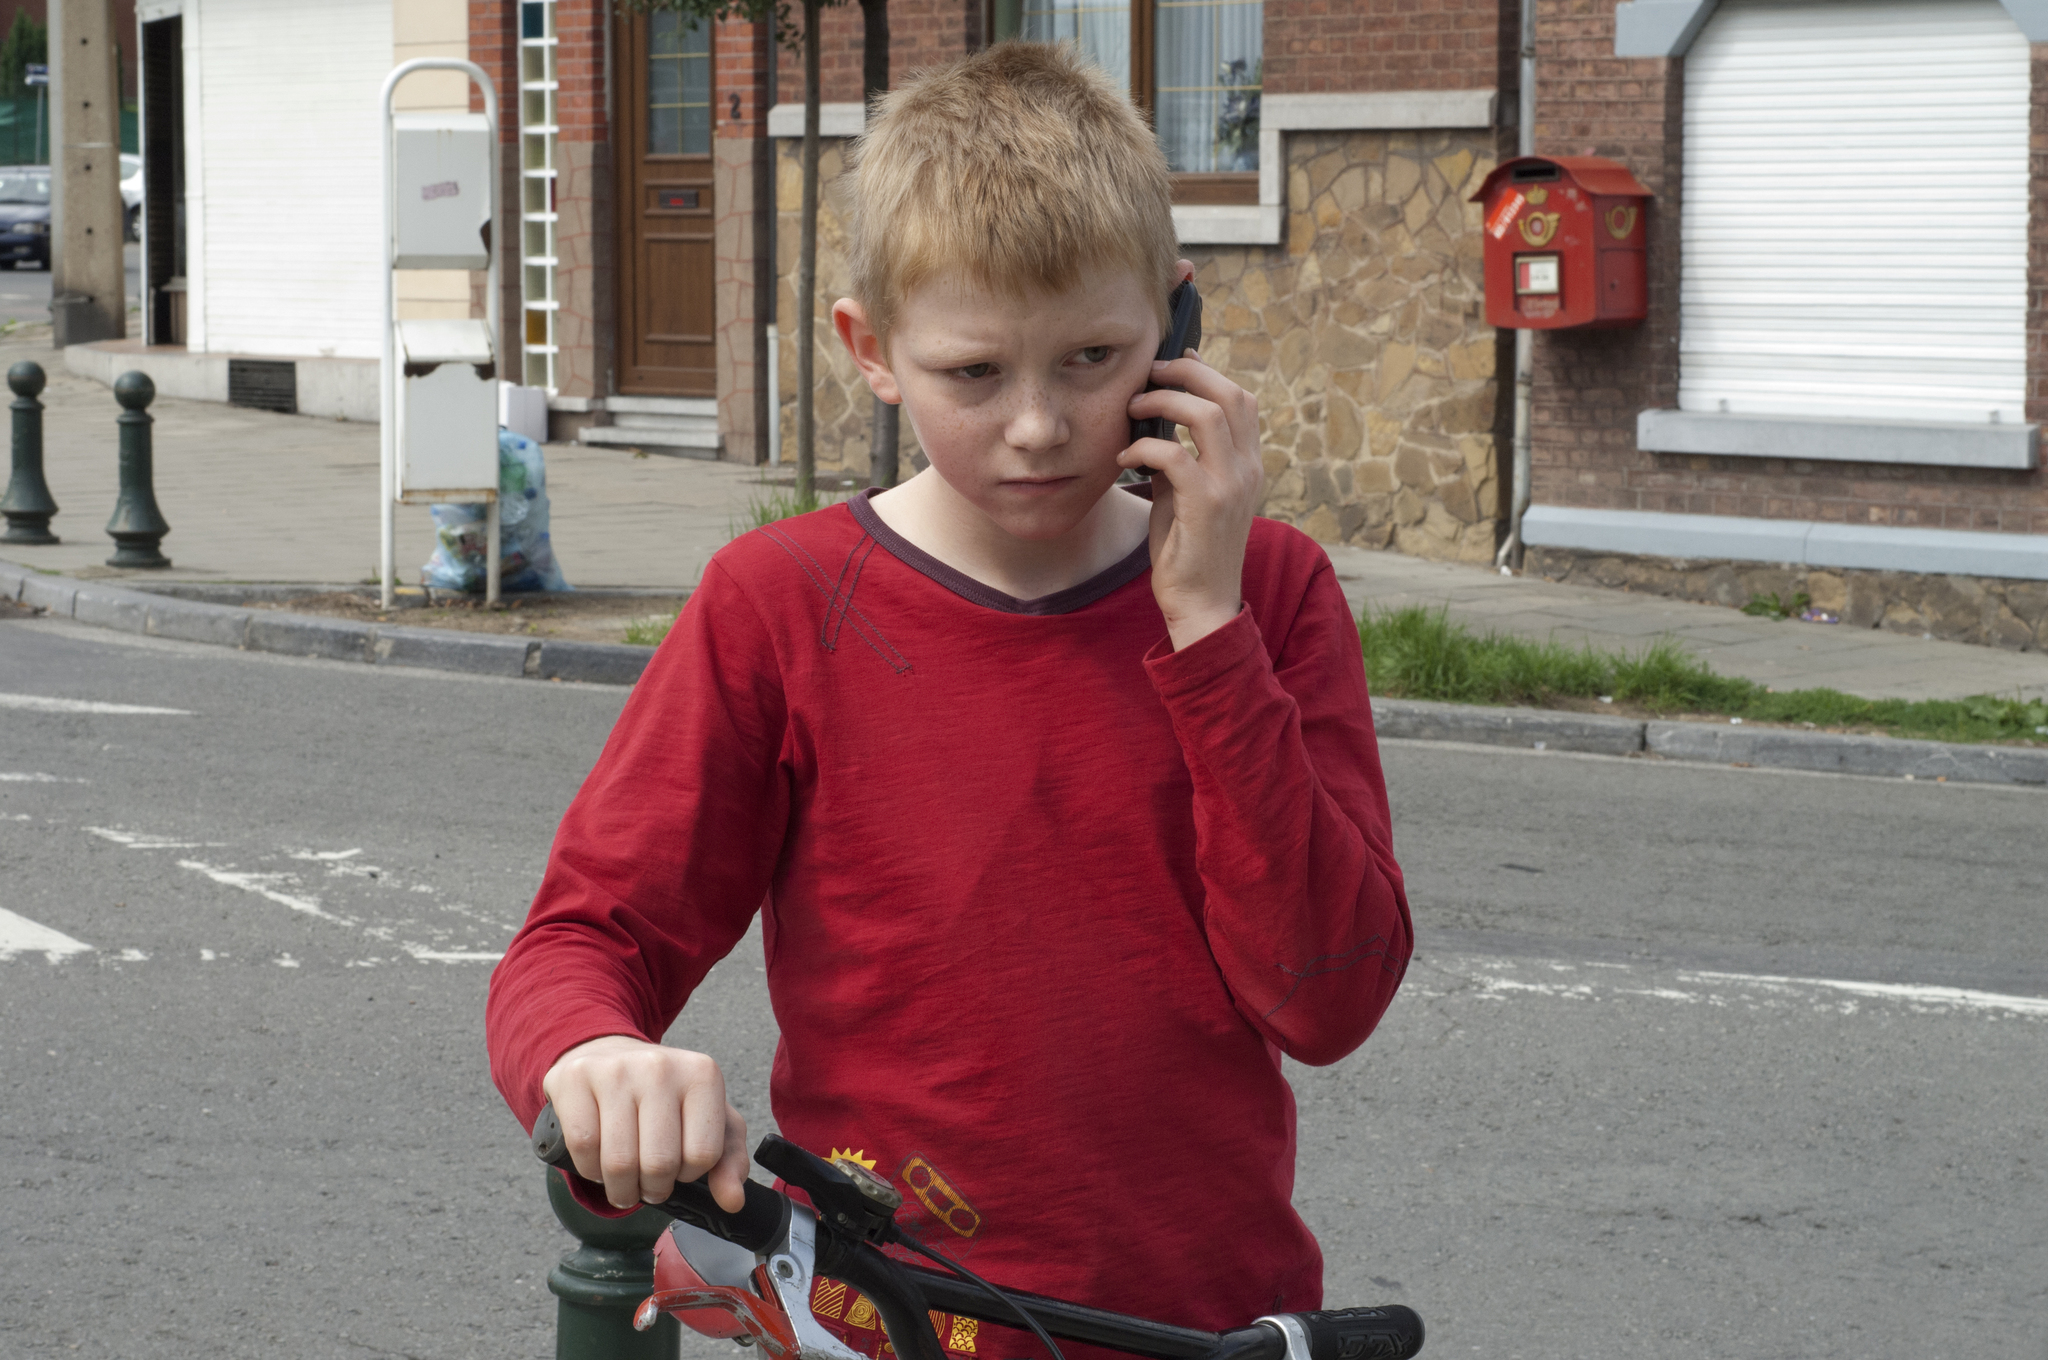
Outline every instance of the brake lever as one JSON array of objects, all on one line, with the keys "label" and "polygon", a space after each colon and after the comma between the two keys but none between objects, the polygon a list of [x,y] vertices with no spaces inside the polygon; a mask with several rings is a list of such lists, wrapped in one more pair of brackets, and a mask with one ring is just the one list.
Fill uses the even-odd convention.
[{"label": "brake lever", "polygon": [[772,1133],[763,1139],[754,1152],[755,1161],[791,1186],[803,1190],[822,1219],[830,1223],[840,1235],[879,1245],[898,1240],[900,1233],[893,1218],[903,1199],[894,1186],[856,1162],[831,1162]]}]

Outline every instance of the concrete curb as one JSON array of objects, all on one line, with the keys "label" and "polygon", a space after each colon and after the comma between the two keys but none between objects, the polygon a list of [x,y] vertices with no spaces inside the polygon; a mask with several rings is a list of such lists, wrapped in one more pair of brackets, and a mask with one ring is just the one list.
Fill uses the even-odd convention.
[{"label": "concrete curb", "polygon": [[1535,749],[1583,752],[1611,755],[1633,755],[1644,751],[1644,722],[1630,719],[1525,708],[1499,708],[1414,700],[1374,699],[1375,730],[1380,737],[1454,741]]},{"label": "concrete curb", "polygon": [[2048,785],[2048,749],[1983,746],[1699,722],[1650,721],[1531,709],[1485,707],[1421,701],[1374,700],[1375,729],[1380,737],[1463,742],[1530,749],[1616,755],[1637,755],[1704,763],[1888,777],[2030,786]]},{"label": "concrete curb", "polygon": [[2048,785],[2048,750],[2021,747],[1975,746],[1920,740],[1863,737],[1767,728],[1747,728],[1700,723],[1647,722],[1644,749],[1665,758],[1862,775],[2021,785]]},{"label": "concrete curb", "polygon": [[[122,588],[159,596],[227,606],[286,604],[309,597],[334,594],[353,595],[366,600],[376,597],[376,588],[362,584],[328,583],[236,583],[183,580],[153,580],[124,577]],[[667,588],[585,587],[573,591],[578,599],[620,600],[688,598],[691,588]],[[471,601],[475,597],[441,589],[408,587],[395,598],[399,611],[454,601]],[[521,596],[528,600],[539,596]]]},{"label": "concrete curb", "polygon": [[[519,678],[622,685],[636,683],[653,649],[616,644],[542,640],[346,621],[214,603],[75,580],[0,561],[0,598],[89,624],[147,635],[288,655]],[[1507,747],[1872,776],[2027,786],[2048,786],[2048,750],[1830,734],[1714,723],[1653,721],[1542,710],[1386,699],[1374,701],[1375,727],[1381,738],[1463,742]]]},{"label": "concrete curb", "polygon": [[207,602],[153,590],[139,590],[49,575],[0,560],[0,600],[12,600],[47,613],[125,632],[293,656],[508,677],[621,685],[636,683],[653,649],[625,645],[532,639],[385,624],[371,624]]}]

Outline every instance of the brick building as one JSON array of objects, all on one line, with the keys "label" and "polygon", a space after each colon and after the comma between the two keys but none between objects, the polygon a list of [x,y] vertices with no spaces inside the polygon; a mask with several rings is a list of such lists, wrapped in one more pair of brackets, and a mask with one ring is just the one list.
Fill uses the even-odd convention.
[{"label": "brick building", "polygon": [[1615,6],[1539,0],[1537,149],[1595,150],[1625,162],[1657,195],[1650,214],[1650,320],[1637,331],[1549,332],[1538,337],[1530,564],[1543,572],[1740,605],[1754,594],[1805,592],[1846,621],[2018,647],[2048,643],[2048,483],[2039,466],[2037,427],[2048,407],[2048,46],[2048,11],[2022,0],[1790,0],[1640,0]]},{"label": "brick building", "polygon": [[[903,73],[1006,36],[1071,38],[1122,75],[1167,129],[1179,179],[1177,222],[1206,294],[1208,355],[1262,398],[1271,510],[1326,536],[1474,560],[1490,556],[1500,533],[1503,427],[1494,378],[1501,343],[1481,317],[1477,211],[1464,201],[1501,154],[1501,89],[1513,79],[1512,18],[1493,4],[1227,0],[1125,11],[1092,4],[1081,28],[1073,4],[1020,0],[894,0],[891,69]],[[517,96],[518,119],[506,119],[508,238],[519,240],[521,267],[505,270],[508,376],[549,390],[554,436],[759,462],[793,440],[801,66],[757,25],[724,22],[698,33],[663,15],[616,16],[599,0],[470,0],[470,54]],[[818,453],[820,468],[866,476],[871,401],[824,319],[846,276],[829,191],[819,239]],[[861,13],[851,5],[826,11],[822,33],[823,167],[829,181],[860,122]],[[769,321],[779,322],[775,374],[766,372]],[[904,425],[902,457],[916,466],[914,434]]]},{"label": "brick building", "polygon": [[[1537,0],[1536,150],[1617,159],[1649,188],[1649,321],[1634,329],[1541,333],[1536,344],[1529,562],[1535,569],[1738,603],[1763,590],[1804,591],[1852,620],[2027,646],[2048,631],[2048,503],[2034,428],[2048,402],[2048,230],[2035,207],[2048,165],[2048,64],[2031,44],[2048,33],[2039,0]],[[1207,301],[1205,355],[1260,398],[1268,476],[1267,511],[1326,539],[1471,561],[1489,560],[1506,532],[1512,338],[1484,324],[1477,187],[1515,145],[1520,11],[1502,0],[1135,0],[893,0],[892,70],[900,74],[1009,36],[1076,40],[1150,111],[1177,175],[1176,221]],[[522,265],[506,271],[509,375],[550,390],[555,436],[760,462],[793,442],[801,67],[758,26],[726,22],[699,33],[666,16],[619,16],[600,0],[470,0],[471,52],[511,91],[506,186]],[[847,278],[829,183],[820,225],[816,402],[819,468],[866,477],[871,401],[826,320]],[[823,172],[830,181],[859,125],[861,11],[848,4],[823,16]],[[919,466],[913,431],[903,425],[901,461]]]}]

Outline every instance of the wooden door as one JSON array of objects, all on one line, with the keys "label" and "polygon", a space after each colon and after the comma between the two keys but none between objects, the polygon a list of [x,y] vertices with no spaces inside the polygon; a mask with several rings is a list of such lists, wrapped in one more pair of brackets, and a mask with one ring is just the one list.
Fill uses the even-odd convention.
[{"label": "wooden door", "polygon": [[710,26],[660,11],[624,19],[619,135],[620,335],[619,391],[629,395],[712,397],[716,396],[712,146],[713,70]]}]

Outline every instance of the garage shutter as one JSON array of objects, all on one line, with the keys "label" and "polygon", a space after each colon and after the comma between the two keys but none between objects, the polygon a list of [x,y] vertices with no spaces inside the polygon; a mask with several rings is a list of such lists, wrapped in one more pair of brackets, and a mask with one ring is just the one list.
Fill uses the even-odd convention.
[{"label": "garage shutter", "polygon": [[1683,165],[1680,407],[1688,411],[2012,423],[2023,421],[2029,157],[2029,45],[1997,0],[1723,0],[1686,57]]},{"label": "garage shutter", "polygon": [[380,85],[394,64],[392,0],[324,0],[318,5],[267,0],[206,0],[184,12],[184,41],[197,46],[197,68],[187,67],[188,109],[199,115],[187,123],[188,211],[202,218],[191,235],[197,307],[188,341],[211,352],[374,358],[381,353],[383,296]]}]

